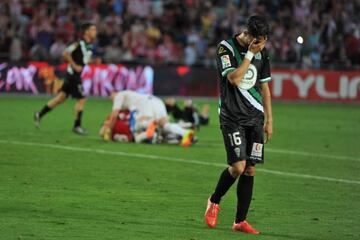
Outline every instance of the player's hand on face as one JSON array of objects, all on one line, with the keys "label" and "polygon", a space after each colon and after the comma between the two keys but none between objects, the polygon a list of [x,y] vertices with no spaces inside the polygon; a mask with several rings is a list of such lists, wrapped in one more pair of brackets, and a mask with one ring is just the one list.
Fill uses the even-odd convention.
[{"label": "player's hand on face", "polygon": [[249,51],[250,51],[255,54],[261,51],[265,46],[267,40],[265,39],[263,39],[259,41],[258,39],[254,38],[250,44],[249,47]]},{"label": "player's hand on face", "polygon": [[271,140],[273,133],[273,126],[272,122],[266,122],[264,126],[265,138],[265,143],[266,143]]}]

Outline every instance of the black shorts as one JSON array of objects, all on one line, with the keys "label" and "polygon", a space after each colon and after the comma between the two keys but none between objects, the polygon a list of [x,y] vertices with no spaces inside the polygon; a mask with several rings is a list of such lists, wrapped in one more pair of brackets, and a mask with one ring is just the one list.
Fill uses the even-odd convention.
[{"label": "black shorts", "polygon": [[229,165],[239,161],[246,160],[249,164],[253,165],[259,163],[264,163],[264,134],[262,125],[255,126],[240,126],[236,127],[224,126],[221,127],[222,132],[225,146],[227,154],[227,161]]},{"label": "black shorts", "polygon": [[85,98],[83,90],[82,79],[81,81],[81,76],[78,74],[71,75],[67,73],[64,82],[60,91],[63,91],[68,96],[70,95],[72,98],[79,99]]}]

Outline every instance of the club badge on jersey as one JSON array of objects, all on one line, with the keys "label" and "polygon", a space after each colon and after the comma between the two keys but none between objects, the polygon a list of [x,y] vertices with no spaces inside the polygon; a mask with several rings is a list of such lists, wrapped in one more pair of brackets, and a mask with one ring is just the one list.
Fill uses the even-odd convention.
[{"label": "club badge on jersey", "polygon": [[238,86],[240,89],[247,90],[251,89],[256,83],[257,77],[257,71],[256,67],[252,64],[250,64],[246,73],[244,76],[244,77]]}]

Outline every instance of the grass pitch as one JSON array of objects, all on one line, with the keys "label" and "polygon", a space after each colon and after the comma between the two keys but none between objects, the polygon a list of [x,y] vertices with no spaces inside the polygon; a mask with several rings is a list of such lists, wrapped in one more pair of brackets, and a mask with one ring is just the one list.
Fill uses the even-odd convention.
[{"label": "grass pitch", "polygon": [[99,99],[89,99],[84,115],[84,126],[90,131],[90,135],[83,137],[71,133],[73,114],[73,101],[68,101],[45,117],[39,130],[35,129],[32,122],[32,113],[43,106],[47,98],[16,97],[5,95],[0,97],[0,239],[157,239],[206,240],[215,239],[328,240],[332,239],[351,240],[360,239],[360,116],[359,105],[334,105],[274,104],[274,138],[266,147],[266,165],[259,166],[255,181],[254,197],[248,217],[249,222],[261,231],[261,235],[253,236],[230,232],[235,213],[236,195],[234,186],[223,199],[217,229],[207,229],[203,217],[207,198],[212,192],[225,163],[225,153],[218,124],[216,102],[211,100],[211,125],[203,128],[198,133],[200,140],[195,146],[185,149],[177,146],[106,143],[96,137],[101,123],[111,107],[110,101]]}]

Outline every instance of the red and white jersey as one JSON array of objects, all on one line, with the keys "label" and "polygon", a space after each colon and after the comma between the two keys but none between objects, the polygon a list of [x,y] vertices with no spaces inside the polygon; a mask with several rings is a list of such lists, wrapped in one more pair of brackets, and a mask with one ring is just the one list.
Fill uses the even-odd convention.
[{"label": "red and white jersey", "polygon": [[130,112],[127,110],[123,111],[120,111],[120,112],[112,129],[112,139],[116,141],[120,141],[131,142],[133,141],[133,136],[131,131],[129,122],[130,116]]}]

